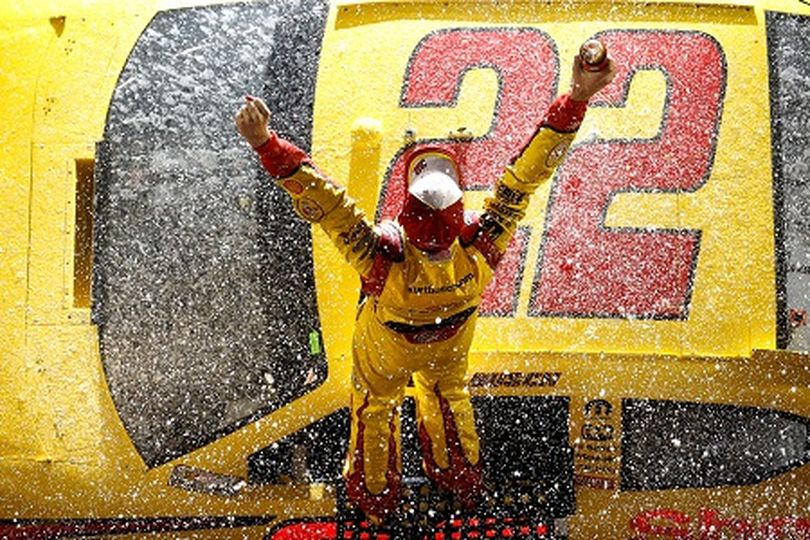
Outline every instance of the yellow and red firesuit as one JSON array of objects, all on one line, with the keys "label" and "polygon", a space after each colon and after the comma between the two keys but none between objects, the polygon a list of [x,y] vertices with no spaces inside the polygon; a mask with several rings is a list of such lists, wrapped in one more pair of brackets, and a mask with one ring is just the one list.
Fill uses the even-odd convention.
[{"label": "yellow and red firesuit", "polygon": [[313,166],[305,152],[270,131],[270,139],[256,149],[266,170],[291,197],[295,210],[303,219],[320,225],[361,278],[365,298],[359,307],[353,340],[353,362],[351,408],[351,436],[344,474],[348,496],[368,515],[386,518],[397,508],[400,485],[399,420],[397,412],[407,383],[412,377],[415,389],[419,435],[426,473],[435,483],[455,493],[463,502],[472,503],[482,492],[482,471],[474,416],[466,384],[467,356],[473,335],[480,298],[528,205],[530,195],[549,178],[565,154],[583,118],[588,103],[575,101],[566,94],[554,101],[532,138],[505,170],[480,217],[467,212],[457,238],[451,238],[446,249],[433,253],[416,247],[399,220],[372,225],[340,188]]}]

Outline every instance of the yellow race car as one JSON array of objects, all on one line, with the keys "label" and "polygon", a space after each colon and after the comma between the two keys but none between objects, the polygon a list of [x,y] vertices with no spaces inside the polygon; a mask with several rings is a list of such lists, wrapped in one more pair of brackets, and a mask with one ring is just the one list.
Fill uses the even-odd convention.
[{"label": "yellow race car", "polygon": [[[392,538],[417,531],[422,538],[721,539],[810,538],[810,337],[806,311],[810,306],[810,205],[810,3],[804,0],[552,0],[540,2],[299,0],[239,2],[73,0],[0,5],[0,116],[2,120],[0,254],[0,538],[120,537],[309,539]],[[573,147],[550,183],[540,188],[484,299],[470,358],[470,383],[492,495],[481,515],[454,517],[422,480],[409,399],[403,404],[403,473],[410,479],[409,522],[393,530],[375,528],[344,513],[339,477],[348,436],[348,383],[359,283],[322,231],[296,218],[284,193],[274,187],[234,129],[232,116],[246,93],[265,97],[274,112],[273,129],[309,152],[350,194],[368,216],[391,217],[401,199],[402,150],[413,144],[457,144],[472,175],[464,186],[466,208],[479,209],[501,170],[566,84],[579,44],[593,36],[604,42],[618,70],[615,81],[594,98]]]}]

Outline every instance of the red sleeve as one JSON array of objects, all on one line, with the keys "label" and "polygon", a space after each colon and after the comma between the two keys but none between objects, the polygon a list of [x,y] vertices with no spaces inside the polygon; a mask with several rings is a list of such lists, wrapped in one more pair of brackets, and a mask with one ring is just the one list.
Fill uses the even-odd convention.
[{"label": "red sleeve", "polygon": [[278,137],[275,132],[269,131],[269,140],[254,149],[259,155],[262,163],[264,167],[271,176],[280,178],[289,176],[299,168],[302,163],[309,160],[308,155],[301,149],[290,142]]},{"label": "red sleeve", "polygon": [[587,108],[588,102],[573,100],[569,94],[564,94],[556,99],[550,107],[541,125],[549,126],[556,131],[566,133],[576,131],[579,127],[584,118]]}]

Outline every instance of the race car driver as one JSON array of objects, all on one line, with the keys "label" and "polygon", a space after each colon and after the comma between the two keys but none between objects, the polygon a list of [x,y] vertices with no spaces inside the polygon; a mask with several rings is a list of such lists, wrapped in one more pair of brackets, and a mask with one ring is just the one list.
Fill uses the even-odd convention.
[{"label": "race car driver", "polygon": [[398,408],[409,380],[413,380],[417,408],[418,430],[425,472],[435,484],[453,493],[464,505],[473,506],[483,491],[483,472],[474,415],[466,385],[467,357],[483,292],[527,208],[531,194],[550,177],[565,155],[584,116],[588,100],[611,81],[615,71],[611,61],[601,72],[586,71],[575,57],[571,90],[552,103],[534,134],[506,168],[480,216],[463,210],[462,174],[468,174],[454,154],[441,148],[414,145],[408,149],[405,202],[396,220],[372,225],[341,188],[317,169],[307,153],[268,129],[271,112],[261,99],[248,97],[234,119],[239,133],[256,150],[266,171],[290,196],[297,214],[309,222],[318,223],[360,276],[364,299],[359,307],[353,339],[350,442],[343,474],[348,496],[370,519],[385,520],[395,513],[400,495],[401,467]]}]

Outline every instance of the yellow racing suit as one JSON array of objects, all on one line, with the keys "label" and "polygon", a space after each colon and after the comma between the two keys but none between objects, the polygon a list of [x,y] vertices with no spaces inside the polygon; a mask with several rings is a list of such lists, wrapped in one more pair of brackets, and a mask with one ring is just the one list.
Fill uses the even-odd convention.
[{"label": "yellow racing suit", "polygon": [[351,435],[344,473],[348,495],[366,514],[381,517],[392,514],[398,503],[401,467],[398,408],[409,380],[414,382],[419,436],[426,474],[437,484],[456,493],[463,502],[472,503],[482,490],[482,468],[474,416],[466,384],[467,360],[481,296],[528,205],[530,195],[549,178],[565,154],[584,115],[586,103],[573,101],[567,94],[554,102],[530,141],[505,170],[480,217],[466,212],[466,227],[450,249],[435,255],[413,247],[396,221],[372,225],[340,188],[313,166],[305,152],[271,132],[269,141],[256,149],[265,168],[290,195],[296,212],[305,220],[319,224],[345,258],[360,275],[365,297],[359,308],[353,339],[353,362],[351,404]]}]

